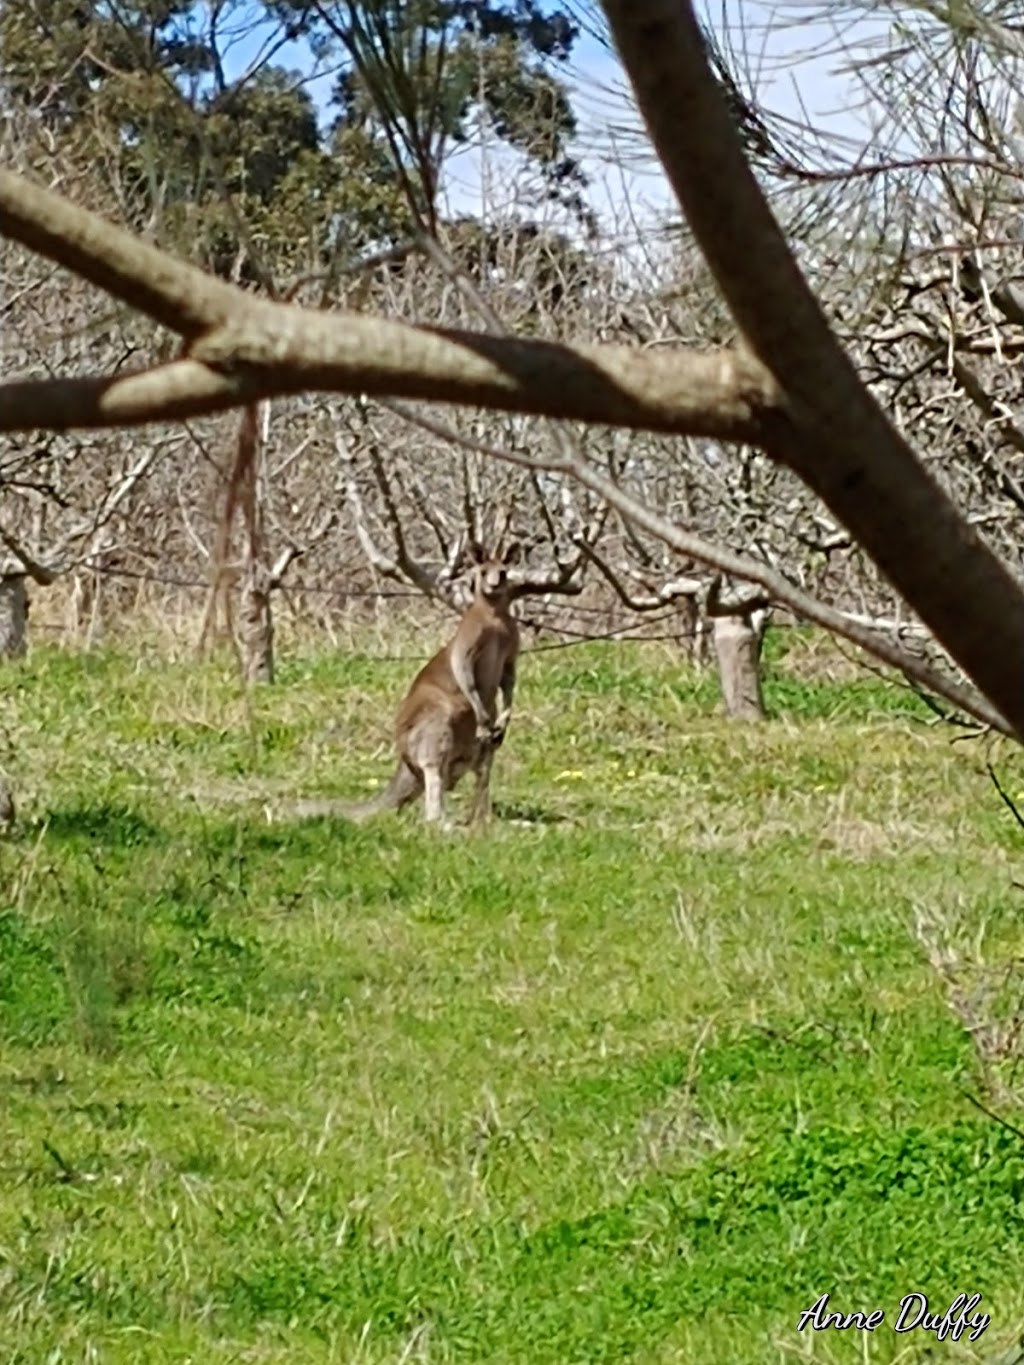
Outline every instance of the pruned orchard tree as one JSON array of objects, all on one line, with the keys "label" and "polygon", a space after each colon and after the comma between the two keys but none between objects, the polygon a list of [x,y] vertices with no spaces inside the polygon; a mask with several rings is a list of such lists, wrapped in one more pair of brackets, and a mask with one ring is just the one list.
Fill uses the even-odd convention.
[{"label": "pruned orchard tree", "polygon": [[[45,587],[62,575],[74,580],[69,604],[91,632],[97,628],[102,582],[96,570],[119,560],[132,538],[131,524],[141,495],[166,459],[179,452],[185,439],[180,432],[169,430],[140,444],[100,430],[67,438],[45,433],[12,437],[0,452],[0,540],[4,566],[0,582],[0,656],[17,656],[25,651],[27,616],[26,581]],[[7,250],[0,261],[0,296],[3,300],[4,361],[15,372],[50,373],[67,358],[78,362],[82,353],[73,338],[89,338],[85,345],[94,362],[114,370],[151,341],[147,319],[126,318],[123,325],[108,309],[97,318],[95,291],[80,280],[69,281],[39,257]],[[15,153],[24,146],[21,120],[12,116],[6,130],[6,145]],[[63,164],[63,182],[75,190],[79,184],[72,167]],[[55,354],[53,338],[62,338]]]},{"label": "pruned orchard tree", "polygon": [[459,405],[757,446],[775,464],[794,473],[867,554],[975,686],[936,669],[811,595],[769,565],[706,541],[641,499],[628,481],[567,445],[554,456],[486,446],[495,458],[569,481],[612,506],[630,525],[692,559],[760,587],[772,600],[841,633],[999,731],[1024,738],[1024,597],[1012,573],[960,511],[871,397],[803,278],[743,154],[732,113],[711,68],[693,10],[670,0],[607,0],[604,10],[659,157],[735,323],[736,341],[713,350],[544,341],[474,330],[408,324],[358,312],[317,312],[257,296],[187,265],[22,176],[0,172],[0,208],[4,233],[140,310],[182,339],[181,350],[140,369],[65,378],[13,380],[0,388],[0,429],[15,431],[94,429],[191,419],[309,390]]},{"label": "pruned orchard tree", "polygon": [[[1020,385],[1014,358],[1021,346],[1021,313],[1015,282],[1024,267],[1018,223],[1022,185],[1017,128],[1024,85],[1020,39],[1002,20],[1000,7],[903,6],[867,0],[826,0],[800,9],[801,21],[831,54],[845,47],[844,64],[852,74],[851,109],[867,111],[862,144],[855,143],[855,124],[832,140],[756,106],[740,78],[754,65],[743,50],[715,55],[734,74],[727,84],[751,157],[784,217],[805,269],[822,282],[822,304],[865,381],[902,430],[912,434],[925,463],[974,526],[984,527],[986,538],[1019,577],[1022,566],[1024,445],[1019,437]],[[764,554],[802,578],[792,545],[795,538],[807,547],[812,591],[898,636],[913,635],[916,647],[932,653],[926,629],[842,529],[828,524],[806,492],[787,487],[785,497],[763,495],[767,461],[753,455],[754,518]],[[783,512],[793,515],[789,530],[773,537]]]},{"label": "pruned orchard tree", "polygon": [[[437,173],[446,148],[466,141],[485,120],[493,141],[516,150],[523,193],[557,205],[575,221],[587,218],[579,193],[584,177],[564,147],[574,121],[564,91],[547,69],[569,52],[577,30],[563,15],[501,0],[465,7],[381,4],[277,7],[263,48],[246,70],[228,79],[228,53],[253,22],[252,7],[230,3],[207,7],[152,5],[141,1],[105,11],[30,5],[0,16],[5,86],[20,117],[19,136],[8,139],[8,161],[66,183],[70,174],[79,203],[115,203],[117,217],[213,272],[273,298],[291,298],[313,307],[387,302],[391,278],[415,250],[414,225],[437,220]],[[223,418],[191,423],[171,478],[155,477],[136,506],[139,535],[93,563],[74,598],[95,618],[104,573],[183,581],[216,568],[201,637],[220,621],[240,626],[244,672],[256,679],[273,673],[271,596],[292,563],[350,565],[358,547],[349,522],[337,516],[337,495],[348,475],[334,460],[336,413],[322,404],[275,406],[234,428]],[[278,46],[302,36],[336,75],[331,124],[321,130],[302,81],[272,61]],[[450,224],[455,254],[477,260],[495,252],[495,233],[470,219]],[[408,112],[398,136],[375,115],[370,89],[399,82]],[[70,367],[106,366],[84,328],[69,328]],[[26,318],[21,324],[30,344],[23,372],[39,365],[48,334]],[[122,318],[113,318],[112,348],[159,350],[167,338],[123,338]],[[492,502],[499,493],[488,461],[476,481],[479,501]],[[18,496],[8,498],[8,516],[20,530],[31,512]],[[443,276],[427,282],[427,297],[452,287]],[[290,437],[298,416],[305,432],[298,443]],[[529,225],[512,225],[529,245]],[[69,445],[54,438],[64,465]],[[323,480],[324,462],[334,465],[334,478]],[[220,503],[220,523],[211,522],[210,508]]]},{"label": "pruned orchard tree", "polygon": [[[652,309],[650,287],[608,267],[617,246],[582,207],[583,171],[565,152],[573,121],[567,93],[550,72],[571,51],[576,26],[526,7],[480,6],[460,16],[443,7],[381,5],[290,15],[328,61],[342,63],[336,103],[341,112],[328,140],[320,139],[307,96],[277,68],[258,63],[229,83],[223,54],[247,16],[221,5],[201,32],[191,27],[194,12],[129,8],[53,30],[42,11],[24,11],[8,32],[11,90],[26,106],[63,109],[53,175],[73,173],[86,202],[113,198],[121,221],[142,223],[177,251],[275,298],[288,293],[308,304],[351,303],[405,316],[419,309],[452,326],[488,325],[551,337],[594,334],[664,344],[684,335],[720,343],[729,320],[695,247],[686,268],[699,282],[682,308]],[[273,597],[291,566],[344,565],[354,579],[353,550],[367,550],[366,524],[376,511],[404,524],[404,540],[415,540],[433,515],[425,553],[443,552],[456,524],[472,527],[510,496],[545,532],[534,550],[559,565],[561,594],[610,625],[607,597],[590,605],[584,595],[609,584],[628,612],[682,615],[682,631],[699,648],[702,612],[716,584],[603,510],[599,499],[576,496],[564,475],[517,471],[469,448],[452,464],[448,440],[413,430],[409,415],[377,408],[371,417],[392,469],[385,508],[379,474],[364,458],[366,442],[348,440],[362,467],[353,474],[334,463],[335,434],[348,421],[342,404],[279,405],[232,431],[223,418],[189,425],[172,484],[157,472],[133,502],[139,529],[76,572],[71,609],[93,635],[117,590],[159,578],[177,583],[216,567],[200,639],[220,623],[239,646],[243,672],[253,680],[273,677]],[[753,542],[747,471],[757,455],[740,453],[742,495],[728,521],[731,464],[715,449],[626,431],[587,434],[588,448],[614,474],[623,467],[658,502],[723,542],[764,553],[770,501]],[[482,218],[441,219],[437,197],[445,160],[469,135],[518,150],[518,170]],[[558,456],[564,430],[479,415],[459,425],[461,437],[537,445]],[[713,617],[727,667],[756,664],[760,635],[750,617]],[[378,545],[368,559],[371,569],[422,590],[423,579],[405,573],[403,554],[384,555]],[[344,487],[352,511],[361,473],[365,506],[354,547],[336,501]],[[539,203],[586,230],[583,246],[536,217]],[[725,698],[759,696],[758,678],[723,677]],[[533,605],[531,622],[566,629],[577,616]],[[364,198],[370,145],[379,194]],[[353,162],[352,175],[331,178],[331,156]],[[740,591],[714,600],[756,604],[760,594]],[[79,87],[76,73],[100,54],[91,82]],[[329,230],[325,212],[348,227],[344,239]],[[79,149],[94,157],[88,174],[77,165]],[[302,440],[290,439],[292,414],[301,419]],[[208,510],[220,501],[222,522],[212,526]],[[126,339],[125,349],[147,345],[143,335]],[[295,188],[290,167],[306,168]],[[303,595],[289,578],[291,603]],[[648,251],[643,271],[656,278]]]}]

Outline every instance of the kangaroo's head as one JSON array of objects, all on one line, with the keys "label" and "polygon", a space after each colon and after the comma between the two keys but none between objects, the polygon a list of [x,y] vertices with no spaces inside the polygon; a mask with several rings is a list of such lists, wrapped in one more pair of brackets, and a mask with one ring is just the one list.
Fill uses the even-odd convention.
[{"label": "kangaroo's head", "polygon": [[510,593],[508,568],[517,562],[520,556],[520,545],[514,542],[500,558],[488,555],[481,545],[474,541],[467,548],[468,557],[473,566],[474,595],[494,604],[507,603]]}]

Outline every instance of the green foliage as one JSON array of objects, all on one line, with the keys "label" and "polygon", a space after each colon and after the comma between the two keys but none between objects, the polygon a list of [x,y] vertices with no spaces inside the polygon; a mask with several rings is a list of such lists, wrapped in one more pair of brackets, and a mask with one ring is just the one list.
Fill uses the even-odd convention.
[{"label": "green foliage", "polygon": [[253,197],[266,204],[270,202],[296,157],[319,150],[319,133],[316,113],[308,92],[301,88],[299,74],[272,67],[260,71],[247,83],[214,94],[205,109],[210,151],[220,166],[228,192]]},{"label": "green foliage", "polygon": [[210,69],[210,54],[189,38],[187,24],[194,7],[189,0],[132,0],[125,5],[83,3],[79,0],[47,0],[46,4],[5,5],[0,12],[0,58],[5,86],[13,102],[35,107],[39,91],[47,92],[39,112],[53,130],[66,131],[78,120],[86,121],[113,81],[143,78],[136,88],[137,97],[142,95],[141,85],[164,71],[173,81]]},{"label": "green foliage", "polygon": [[[577,30],[562,11],[522,2],[395,4],[392,0],[318,6],[280,1],[260,9],[231,0],[209,12],[181,0],[130,0],[117,6],[56,2],[0,8],[0,80],[15,106],[42,113],[63,154],[92,178],[100,201],[116,200],[121,217],[134,226],[158,224],[162,240],[197,257],[218,274],[259,281],[263,264],[276,276],[319,272],[373,244],[407,240],[415,213],[436,225],[436,200],[443,163],[451,144],[467,140],[479,115],[489,116],[494,133],[538,168],[546,194],[561,198],[582,215],[582,172],[565,148],[576,126],[565,89],[548,68],[569,54]],[[266,58],[245,74],[225,71],[230,52],[256,23],[277,25],[263,31],[267,51],[276,52],[278,36],[301,40],[339,69],[331,127],[322,126],[302,76]]]},{"label": "green foliage", "polygon": [[[353,1360],[747,1362],[787,1351],[827,1361],[864,1359],[850,1333],[797,1337],[796,1316],[827,1289],[837,1309],[883,1307],[891,1323],[901,1294],[920,1289],[944,1307],[958,1290],[979,1291],[994,1323],[979,1346],[994,1356],[1024,1322],[1024,1147],[963,1099],[983,1086],[975,1046],[914,939],[915,906],[936,910],[1006,972],[1019,955],[1019,916],[1011,884],[1021,840],[965,747],[895,711],[888,688],[795,678],[796,651],[771,644],[770,722],[732,727],[714,715],[715,689],[666,650],[609,645],[526,655],[515,722],[494,774],[498,818],[484,838],[427,832],[416,811],[359,828],[326,819],[265,824],[261,803],[302,793],[363,794],[389,771],[387,712],[415,663],[285,652],[279,684],[242,700],[228,659],[206,663],[38,650],[6,679],[3,725],[18,736],[20,823],[0,848],[0,1334],[7,1361]],[[873,1360],[925,1360],[926,1336],[883,1329],[871,1341]],[[1013,1056],[1006,1057],[999,1111],[1020,1126]],[[1010,791],[1024,787],[1024,767],[1017,758],[1001,764]],[[967,1344],[944,1343],[943,1358],[970,1360]]]},{"label": "green foliage", "polygon": [[570,174],[564,163],[566,138],[576,132],[576,122],[564,86],[541,69],[524,68],[520,48],[514,40],[506,39],[487,51],[480,77],[487,109],[499,137],[554,170],[560,169],[564,177]]},{"label": "green foliage", "polygon": [[415,202],[420,219],[435,226],[440,172],[448,146],[466,142],[481,117],[498,138],[522,154],[539,170],[546,197],[562,201],[584,220],[587,216],[580,192],[587,182],[581,167],[566,148],[577,127],[565,85],[550,71],[551,64],[568,58],[579,30],[564,10],[547,11],[533,0],[484,0],[470,5],[437,0],[412,5],[383,0],[357,5],[339,3],[311,6],[304,0],[279,0],[279,6],[301,14],[303,30],[322,53],[339,51],[348,61],[335,86],[334,103],[339,111],[337,126],[373,130],[388,143],[395,161],[395,173]]}]

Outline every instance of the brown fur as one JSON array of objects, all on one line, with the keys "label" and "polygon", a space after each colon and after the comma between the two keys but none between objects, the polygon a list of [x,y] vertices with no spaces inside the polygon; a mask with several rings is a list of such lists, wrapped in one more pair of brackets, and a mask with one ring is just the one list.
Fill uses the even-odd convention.
[{"label": "brown fur", "polygon": [[399,762],[389,783],[374,799],[356,806],[330,802],[302,803],[300,814],[339,814],[358,821],[388,809],[399,809],[423,793],[426,821],[444,823],[444,797],[469,770],[475,772],[476,784],[470,819],[475,824],[490,813],[489,785],[494,753],[502,742],[510,718],[520,640],[518,628],[511,611],[511,595],[505,567],[519,557],[515,546],[502,561],[486,558],[479,546],[474,546],[474,597],[451,640],[424,665],[413,681],[397,713],[393,732]]}]

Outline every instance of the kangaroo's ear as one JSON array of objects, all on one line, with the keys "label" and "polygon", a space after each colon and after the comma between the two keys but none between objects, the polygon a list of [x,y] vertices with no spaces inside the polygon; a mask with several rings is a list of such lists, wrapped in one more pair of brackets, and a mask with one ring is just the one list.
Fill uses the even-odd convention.
[{"label": "kangaroo's ear", "polygon": [[517,540],[511,543],[506,549],[502,557],[504,565],[512,566],[520,562],[523,556],[523,550],[522,543]]},{"label": "kangaroo's ear", "polygon": [[466,557],[470,563],[478,565],[487,562],[488,557],[486,552],[482,545],[477,540],[472,540],[467,544],[466,551]]}]

